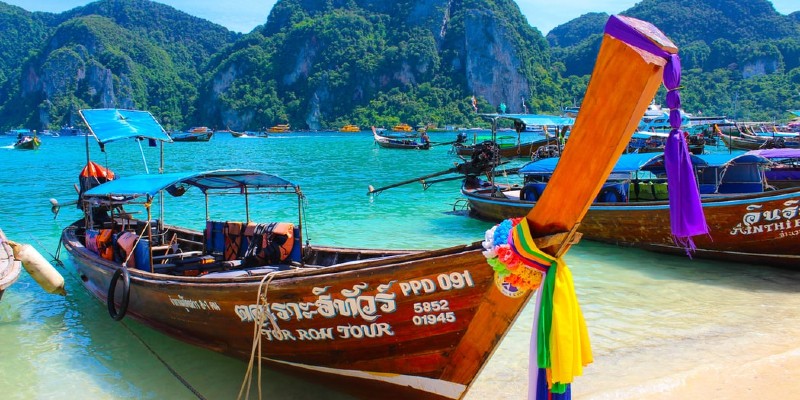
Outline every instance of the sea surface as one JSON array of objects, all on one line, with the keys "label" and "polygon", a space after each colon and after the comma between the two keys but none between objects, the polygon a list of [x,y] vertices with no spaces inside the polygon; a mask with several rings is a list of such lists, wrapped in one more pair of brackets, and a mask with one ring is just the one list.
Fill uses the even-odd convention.
[{"label": "sea surface", "polygon": [[[595,360],[572,387],[575,399],[641,399],[669,389],[694,373],[796,351],[800,346],[800,272],[749,264],[722,263],[654,253],[582,241],[565,256],[573,271],[578,295],[589,328]],[[207,143],[172,143],[164,146],[166,172],[237,168],[264,170],[299,184],[306,196],[305,223],[311,243],[350,246],[427,249],[480,241],[491,223],[468,218],[459,199],[459,181],[436,183],[426,190],[419,183],[393,188],[375,196],[367,196],[369,184],[375,188],[448,169],[460,161],[445,144],[424,152],[377,148],[370,133],[306,133],[272,134],[268,139],[239,139],[220,133]],[[0,399],[197,399],[236,399],[247,363],[176,341],[128,318],[116,323],[108,315],[105,305],[92,297],[81,285],[70,258],[62,251],[60,272],[66,277],[67,297],[46,294],[25,272],[0,300]],[[73,186],[86,159],[85,137],[43,138],[39,151],[12,151],[13,137],[0,137],[0,156],[3,168],[0,178],[0,226],[10,239],[31,244],[48,259],[57,254],[61,229],[81,216],[75,206],[64,206],[55,220],[48,199],[66,203],[77,198]],[[525,397],[532,308],[527,307],[468,393],[467,399],[519,399]],[[158,172],[159,149],[132,141],[109,143],[104,152],[89,138],[90,158],[122,175],[145,172],[144,156],[150,173]],[[350,397],[296,377],[265,370],[261,381],[264,399],[345,399]],[[189,224],[202,229],[203,211],[171,200],[165,204],[165,222]],[[298,207],[257,205],[251,219],[273,220],[266,211],[289,215]],[[431,133],[434,143],[455,140],[455,133]],[[237,210],[238,204],[215,203],[229,212]]]}]

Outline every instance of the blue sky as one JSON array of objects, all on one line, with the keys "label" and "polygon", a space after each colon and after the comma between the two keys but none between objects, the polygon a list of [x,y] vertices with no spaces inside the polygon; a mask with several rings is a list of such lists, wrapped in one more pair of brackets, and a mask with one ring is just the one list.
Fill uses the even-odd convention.
[{"label": "blue sky", "polygon": [[[159,0],[158,2],[168,5],[192,15],[206,19],[235,31],[246,33],[250,31],[256,26],[264,23],[276,0],[235,0],[231,1],[209,0]],[[620,13],[639,2],[635,0],[516,0],[521,10],[531,24],[545,34],[555,27],[588,12],[605,12],[609,14]],[[0,0],[7,3],[17,5],[29,11],[61,12],[92,2],[87,0]],[[800,0],[771,0],[777,11],[785,15],[800,10]]]}]

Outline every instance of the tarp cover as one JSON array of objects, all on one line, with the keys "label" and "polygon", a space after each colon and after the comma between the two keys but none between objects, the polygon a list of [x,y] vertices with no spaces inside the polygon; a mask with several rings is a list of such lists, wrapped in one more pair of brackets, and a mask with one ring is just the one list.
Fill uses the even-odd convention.
[{"label": "tarp cover", "polygon": [[800,149],[794,148],[776,148],[772,149],[767,149],[753,150],[746,153],[748,154],[757,155],[763,157],[771,159],[787,159],[800,158]]},{"label": "tarp cover", "polygon": [[497,118],[504,119],[508,119],[521,122],[528,126],[557,126],[574,125],[575,118],[548,115],[534,114],[484,114],[482,117],[492,119]]},{"label": "tarp cover", "polygon": [[[632,154],[623,154],[613,168],[612,173],[636,172],[646,165],[660,160],[663,164],[663,153],[636,153]],[[519,172],[522,174],[545,174],[553,172],[558,162],[559,158],[556,157],[552,158],[547,158],[529,163],[521,168]]]},{"label": "tarp cover", "polygon": [[171,142],[173,141],[150,112],[134,110],[110,109],[86,109],[79,111],[91,132],[96,138],[98,142],[102,144],[121,139],[141,137],[142,138]]},{"label": "tarp cover", "polygon": [[254,189],[270,187],[282,187],[294,189],[294,184],[279,177],[258,171],[248,170],[216,170],[214,171],[159,174],[146,174],[122,177],[91,189],[84,193],[84,198],[106,198],[114,196],[120,196],[131,199],[147,195],[154,196],[161,190],[171,189],[181,185],[195,186],[204,192],[210,189],[242,189],[246,187]]},{"label": "tarp cover", "polygon": [[[697,155],[694,157],[698,157],[704,161],[708,166],[715,167],[719,167],[733,163],[768,163],[769,160],[760,155],[747,153],[734,154],[722,153],[720,154],[709,154]],[[697,165],[694,161],[693,164]]]}]

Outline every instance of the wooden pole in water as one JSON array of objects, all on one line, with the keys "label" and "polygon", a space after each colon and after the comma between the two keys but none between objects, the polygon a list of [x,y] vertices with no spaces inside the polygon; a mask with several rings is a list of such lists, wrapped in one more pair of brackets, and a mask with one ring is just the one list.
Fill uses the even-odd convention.
[{"label": "wooden pole in water", "polygon": [[[635,47],[605,33],[586,95],[557,168],[548,184],[549,189],[554,187],[558,190],[546,190],[526,217],[534,237],[560,232],[571,232],[584,216],[620,156],[626,147],[640,120],[661,84],[663,71],[667,60]],[[643,22],[622,17],[626,24],[632,21],[637,30],[663,50],[671,54],[677,53],[677,47],[652,25]],[[566,247],[541,249],[552,255],[565,252],[568,248],[568,243]]]}]

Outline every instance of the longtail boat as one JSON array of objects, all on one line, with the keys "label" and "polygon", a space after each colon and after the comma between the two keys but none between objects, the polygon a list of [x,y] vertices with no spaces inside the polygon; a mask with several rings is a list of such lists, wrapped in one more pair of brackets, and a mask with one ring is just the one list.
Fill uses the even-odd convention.
[{"label": "longtail boat", "polygon": [[[709,227],[709,236],[697,237],[695,254],[699,257],[731,261],[793,267],[800,265],[800,249],[797,245],[796,236],[800,231],[800,186],[788,186],[783,190],[774,190],[769,180],[765,179],[765,169],[770,161],[757,153],[693,155],[692,160],[697,172],[703,210]],[[664,155],[652,153],[622,155],[612,172],[612,179],[608,180],[581,223],[581,231],[584,239],[684,255],[685,249],[674,242],[670,232],[668,195],[664,172]],[[546,159],[528,164],[519,170],[525,177],[522,185],[502,187],[464,184],[461,190],[474,216],[492,221],[524,216],[547,187],[546,181],[558,163],[558,159]]]},{"label": "longtail boat", "polygon": [[388,137],[378,133],[377,129],[373,125],[372,129],[374,141],[381,147],[387,148],[398,149],[426,150],[430,149],[431,145],[427,135],[423,133],[419,140],[416,138],[402,138]]},{"label": "longtail boat", "polygon": [[[488,263],[480,242],[433,250],[392,250],[326,247],[303,242],[301,211],[296,221],[261,224],[251,223],[247,210],[239,220],[206,221],[205,229],[166,225],[163,213],[155,220],[152,211],[163,204],[162,196],[178,196],[198,188],[206,200],[216,193],[249,196],[286,194],[302,204],[301,187],[276,176],[248,169],[210,171],[129,176],[102,182],[112,176],[106,171],[83,180],[79,200],[86,216],[63,230],[62,241],[89,292],[106,304],[114,320],[128,315],[146,325],[184,341],[242,359],[251,359],[310,377],[366,398],[461,399],[534,292],[520,289],[495,273]],[[644,21],[612,16],[603,41],[585,99],[559,167],[552,176],[549,189],[518,226],[545,258],[562,256],[578,238],[577,227],[621,153],[661,83],[661,76],[677,49],[659,30]],[[125,136],[170,140],[150,113],[105,109],[79,112],[100,144]],[[635,46],[618,37],[621,31],[645,41]],[[143,205],[145,213],[135,220],[126,208]],[[200,196],[188,195],[183,200],[199,200]]]},{"label": "longtail boat", "polygon": [[170,134],[171,137],[174,142],[205,142],[210,141],[213,136],[214,132],[211,128],[205,127],[194,127],[186,131],[176,131]]},{"label": "longtail boat", "polygon": [[726,134],[718,131],[717,134],[726,146],[733,150],[753,150],[779,148],[796,148],[800,147],[800,143],[795,139],[788,139],[784,137],[777,136],[775,137],[767,136],[745,135],[744,134],[737,136]]},{"label": "longtail boat", "polygon": [[[514,121],[514,130],[518,133],[514,141],[504,141],[497,137],[497,126],[493,125],[490,141],[494,142],[499,151],[499,156],[505,158],[530,157],[534,156],[540,148],[559,145],[559,138],[550,134],[546,130],[540,135],[522,140],[521,132],[526,132],[529,127],[538,126],[550,127],[557,132],[563,128],[574,124],[575,118],[533,114],[501,114],[506,118]],[[472,144],[460,142],[453,144],[454,153],[460,156],[470,156],[483,144],[473,140]]]},{"label": "longtail boat", "polygon": [[32,136],[23,136],[18,139],[13,145],[13,149],[24,150],[35,150],[39,148],[41,144],[41,140],[35,134]]}]

